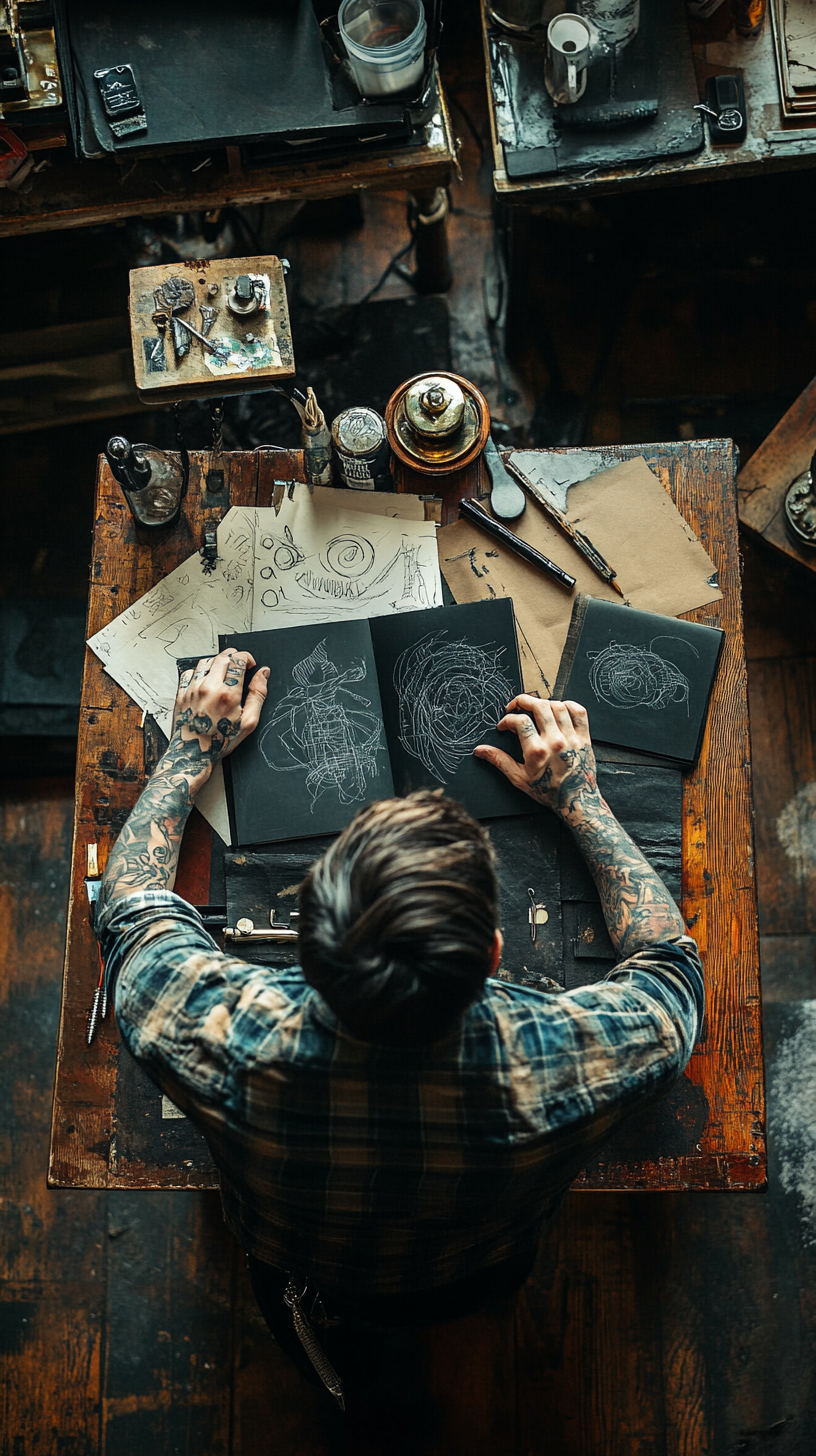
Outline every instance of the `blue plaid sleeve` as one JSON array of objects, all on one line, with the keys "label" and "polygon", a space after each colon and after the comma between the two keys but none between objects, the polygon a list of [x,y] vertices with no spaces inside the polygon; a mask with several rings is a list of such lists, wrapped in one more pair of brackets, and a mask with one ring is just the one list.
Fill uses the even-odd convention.
[{"label": "blue plaid sleeve", "polygon": [[196,910],[172,892],[146,891],[119,897],[103,908],[96,927],[109,981],[113,986],[117,1024],[128,1048],[162,1086],[184,1091],[235,1112],[242,1099],[241,1072],[251,1065],[268,1039],[298,1012],[298,988],[303,984],[299,972],[277,972],[224,955],[204,928]]}]

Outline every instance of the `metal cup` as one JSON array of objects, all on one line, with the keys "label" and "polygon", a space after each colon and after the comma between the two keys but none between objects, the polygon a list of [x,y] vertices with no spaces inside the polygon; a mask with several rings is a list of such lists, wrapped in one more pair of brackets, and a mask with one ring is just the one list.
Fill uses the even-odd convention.
[{"label": "metal cup", "polygon": [[580,15],[564,13],[550,21],[547,32],[547,48],[545,66],[545,85],[554,102],[559,105],[574,104],[585,92],[587,81],[587,68],[590,58],[592,34],[589,24]]}]

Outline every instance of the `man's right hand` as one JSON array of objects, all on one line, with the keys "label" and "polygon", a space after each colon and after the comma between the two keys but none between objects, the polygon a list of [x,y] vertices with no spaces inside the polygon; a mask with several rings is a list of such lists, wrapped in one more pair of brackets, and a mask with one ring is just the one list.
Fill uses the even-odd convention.
[{"label": "man's right hand", "polygon": [[586,709],[574,702],[546,701],[523,693],[512,701],[498,727],[518,734],[525,759],[522,765],[498,749],[482,745],[473,752],[498,767],[516,787],[527,793],[533,800],[554,810],[570,827],[596,883],[610,937],[622,955],[627,956],[646,945],[681,938],[686,930],[679,910],[661,880],[613,814],[598,790]]},{"label": "man's right hand", "polygon": [[596,806],[601,802],[597,787],[595,759],[591,743],[587,712],[579,703],[538,699],[534,695],[521,694],[507,705],[507,712],[498,725],[499,731],[514,731],[520,740],[524,762],[520,764],[506,753],[489,745],[480,745],[474,751],[475,755],[492,763],[505,774],[509,781],[533,799],[570,821],[587,801]]}]

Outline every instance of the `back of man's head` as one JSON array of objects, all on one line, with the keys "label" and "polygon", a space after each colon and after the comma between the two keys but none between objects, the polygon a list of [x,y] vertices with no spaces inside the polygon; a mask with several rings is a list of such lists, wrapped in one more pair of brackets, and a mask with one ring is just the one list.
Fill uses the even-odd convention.
[{"label": "back of man's head", "polygon": [[406,798],[379,801],[363,809],[310,871],[301,889],[300,954],[304,975],[354,1036],[391,1046],[430,1043],[445,1035],[482,989],[485,978],[491,973],[497,913],[497,892],[493,849],[487,832],[456,803],[437,791],[419,791]]}]

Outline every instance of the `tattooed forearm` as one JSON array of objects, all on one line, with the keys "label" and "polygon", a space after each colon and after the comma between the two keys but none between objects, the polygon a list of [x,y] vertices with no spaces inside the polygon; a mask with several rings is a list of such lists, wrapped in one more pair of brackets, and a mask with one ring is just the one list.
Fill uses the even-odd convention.
[{"label": "tattooed forearm", "polygon": [[[177,717],[173,738],[119,836],[108,861],[103,879],[101,898],[103,904],[134,889],[173,889],[183,831],[193,802],[194,792],[207,778],[224,742],[238,731],[227,719],[217,725],[219,736],[210,738],[214,727],[208,716],[190,714]],[[205,737],[207,747],[203,751],[198,737],[182,737],[182,728]]]},{"label": "tattooed forearm", "polygon": [[555,785],[551,766],[530,787],[531,794],[559,814],[571,828],[597,886],[611,939],[624,956],[643,946],[686,933],[681,914],[659,877],[612,813],[598,790],[592,748],[566,749],[558,758],[569,765],[567,773]]},{"label": "tattooed forearm", "polygon": [[662,881],[597,792],[593,796],[585,795],[566,817],[597,886],[607,927],[614,945],[626,956],[645,946],[685,934],[685,927],[681,914]]}]

